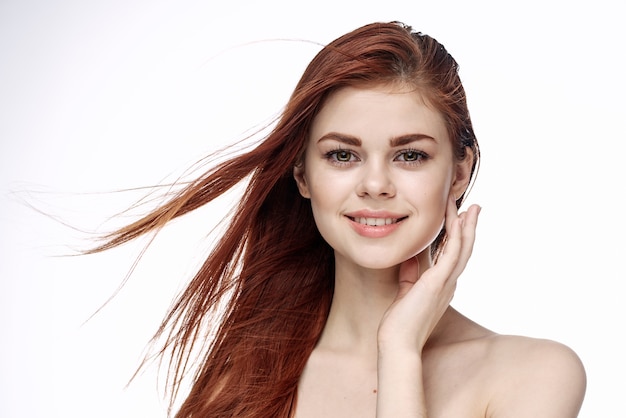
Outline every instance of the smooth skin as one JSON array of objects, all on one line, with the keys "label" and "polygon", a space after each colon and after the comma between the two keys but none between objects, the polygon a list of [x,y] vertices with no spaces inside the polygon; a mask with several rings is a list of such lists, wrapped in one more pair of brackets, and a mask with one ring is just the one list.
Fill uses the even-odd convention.
[{"label": "smooth skin", "polygon": [[[459,215],[454,200],[467,189],[472,159],[455,160],[443,118],[425,102],[418,92],[400,85],[378,85],[365,88],[344,88],[331,95],[314,121],[303,161],[293,170],[301,195],[310,199],[319,231],[336,252],[335,293],[329,317],[318,343],[310,357],[299,384],[296,418],[507,417],[576,417],[585,392],[585,373],[578,356],[566,346],[555,342],[522,337],[498,335],[477,324],[450,307],[458,279],[471,256],[480,207],[473,205]],[[436,264],[431,261],[429,246],[445,221],[449,240]],[[378,217],[393,225],[386,230],[362,224],[375,224]]]}]

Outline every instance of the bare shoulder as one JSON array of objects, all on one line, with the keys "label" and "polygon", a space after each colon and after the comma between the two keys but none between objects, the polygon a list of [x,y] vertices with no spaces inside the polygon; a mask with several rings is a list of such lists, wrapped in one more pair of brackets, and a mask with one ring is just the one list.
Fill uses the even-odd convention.
[{"label": "bare shoulder", "polygon": [[583,364],[577,354],[567,346],[555,341],[517,336],[499,335],[491,335],[483,341],[486,345],[486,368],[491,379],[488,411],[486,417],[522,417],[535,416],[576,417],[581,406],[586,388],[586,376]]},{"label": "bare shoulder", "polygon": [[483,327],[450,308],[443,319],[429,352],[431,361],[427,368],[434,394],[441,392],[447,394],[445,398],[433,400],[433,404],[445,403],[449,406],[449,391],[442,391],[441,386],[463,388],[474,402],[472,406],[464,405],[462,409],[476,411],[475,416],[493,418],[542,417],[575,418],[579,412],[586,389],[586,374],[581,360],[573,350],[564,344],[550,340],[498,334]]}]

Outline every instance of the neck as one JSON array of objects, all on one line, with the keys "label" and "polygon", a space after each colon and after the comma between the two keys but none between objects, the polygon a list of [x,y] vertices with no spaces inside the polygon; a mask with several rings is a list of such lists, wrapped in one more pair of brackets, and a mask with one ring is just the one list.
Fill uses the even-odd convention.
[{"label": "neck", "polygon": [[[378,327],[385,312],[393,302],[397,294],[399,266],[395,266],[384,270],[377,270],[367,269],[351,264],[337,256],[335,272],[335,289],[331,308],[327,322],[318,344],[318,348],[360,355],[370,358],[375,361],[377,354],[377,339]],[[420,264],[427,267],[428,258],[420,256]]]}]

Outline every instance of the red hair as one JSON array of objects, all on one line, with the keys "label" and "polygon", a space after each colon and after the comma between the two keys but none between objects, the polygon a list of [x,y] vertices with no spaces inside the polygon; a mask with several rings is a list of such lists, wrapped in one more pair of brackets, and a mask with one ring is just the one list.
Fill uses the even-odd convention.
[{"label": "red hair", "polygon": [[[258,146],[213,168],[186,186],[166,203],[139,220],[105,237],[105,243],[93,251],[103,251],[150,232],[156,232],[168,222],[208,203],[242,181],[248,182],[229,226],[189,285],[178,298],[155,335],[155,341],[165,339],[159,354],[170,358],[169,382],[176,396],[184,373],[189,372],[191,352],[200,353],[191,388],[175,416],[179,418],[198,417],[287,417],[292,414],[299,378],[325,324],[332,300],[334,284],[334,251],[321,237],[316,228],[309,201],[299,195],[292,172],[302,157],[310,126],[329,94],[344,86],[396,82],[414,86],[444,116],[457,158],[464,158],[469,146],[476,166],[479,155],[456,62],[437,41],[397,22],[366,25],[335,40],[320,51],[306,69],[275,127]],[[445,236],[443,231],[431,247],[436,252]]]}]

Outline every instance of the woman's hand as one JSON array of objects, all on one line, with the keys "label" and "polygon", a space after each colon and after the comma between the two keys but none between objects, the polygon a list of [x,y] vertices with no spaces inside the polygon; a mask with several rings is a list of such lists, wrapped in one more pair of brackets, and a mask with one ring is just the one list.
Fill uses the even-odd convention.
[{"label": "woman's hand", "polygon": [[446,211],[446,220],[447,242],[435,265],[427,269],[420,275],[420,267],[416,256],[402,264],[399,275],[399,290],[396,298],[381,320],[378,331],[378,393],[376,414],[377,418],[423,418],[427,416],[426,402],[422,374],[422,350],[431,333],[448,307],[456,288],[457,279],[465,267],[472,252],[479,207],[474,205],[465,212],[458,215],[455,201],[450,196]]},{"label": "woman's hand", "polygon": [[399,276],[399,288],[397,297],[384,316],[379,327],[378,337],[379,347],[411,351],[420,353],[431,333],[451,302],[455,291],[458,278],[466,266],[473,249],[476,225],[480,207],[474,204],[465,212],[458,214],[454,199],[451,195],[447,205],[445,222],[447,234],[447,241],[435,265],[427,269],[420,275],[420,266],[416,256],[401,264]]}]

